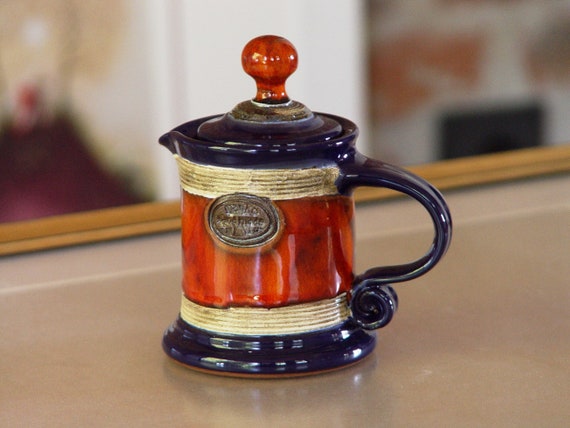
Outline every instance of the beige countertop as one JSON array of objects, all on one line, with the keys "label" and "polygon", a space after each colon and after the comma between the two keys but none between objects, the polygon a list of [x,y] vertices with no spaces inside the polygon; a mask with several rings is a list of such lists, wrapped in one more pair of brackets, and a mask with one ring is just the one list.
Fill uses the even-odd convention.
[{"label": "beige countertop", "polygon": [[[4,258],[0,259],[0,427],[156,426],[231,427],[252,426],[293,427],[430,426],[549,426],[567,426],[570,419],[570,266],[567,246],[570,241],[570,188],[568,176],[451,193],[447,195],[455,221],[454,240],[447,256],[433,271],[409,284],[396,285],[401,305],[390,325],[378,331],[378,346],[371,356],[355,366],[329,373],[295,379],[259,380],[226,378],[194,372],[171,362],[160,347],[162,332],[177,315],[180,293],[179,237],[176,233]],[[358,207],[357,234],[358,270],[377,264],[404,261],[424,251],[431,237],[428,219],[415,220],[416,213],[407,201],[400,200]]]}]

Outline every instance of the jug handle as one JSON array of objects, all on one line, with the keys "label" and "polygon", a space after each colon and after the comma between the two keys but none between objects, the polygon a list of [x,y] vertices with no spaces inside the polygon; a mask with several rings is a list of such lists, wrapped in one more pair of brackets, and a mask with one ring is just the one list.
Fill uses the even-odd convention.
[{"label": "jug handle", "polygon": [[397,308],[397,295],[389,284],[411,280],[424,274],[436,265],[447,250],[451,241],[452,223],[448,207],[440,192],[425,180],[401,168],[357,154],[353,159],[339,163],[340,173],[336,185],[340,193],[346,195],[351,194],[354,188],[362,186],[383,187],[403,193],[420,202],[430,215],[434,226],[434,240],[425,255],[412,262],[394,266],[374,267],[355,277],[351,291],[350,304],[353,320],[364,329],[375,329],[385,326],[391,319]]}]

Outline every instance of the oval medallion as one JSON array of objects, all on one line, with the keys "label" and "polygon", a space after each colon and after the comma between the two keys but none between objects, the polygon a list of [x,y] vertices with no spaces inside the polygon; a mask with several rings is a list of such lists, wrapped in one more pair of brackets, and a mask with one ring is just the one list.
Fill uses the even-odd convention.
[{"label": "oval medallion", "polygon": [[209,226],[217,238],[224,243],[234,247],[248,248],[261,246],[268,243],[278,234],[280,226],[280,217],[277,208],[270,199],[248,194],[238,193],[217,198],[210,207],[208,217]]}]

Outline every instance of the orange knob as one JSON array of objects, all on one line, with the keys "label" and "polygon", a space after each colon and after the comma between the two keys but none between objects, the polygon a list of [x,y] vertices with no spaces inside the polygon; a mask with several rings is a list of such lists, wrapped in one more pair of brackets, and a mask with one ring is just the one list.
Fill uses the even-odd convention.
[{"label": "orange knob", "polygon": [[285,82],[290,75],[296,70],[298,61],[297,53],[295,47],[287,40],[281,37],[270,35],[266,35],[252,39],[244,48],[242,52],[242,66],[246,73],[255,79],[257,87],[257,93],[254,101],[270,104],[287,103],[289,99],[285,90]]}]

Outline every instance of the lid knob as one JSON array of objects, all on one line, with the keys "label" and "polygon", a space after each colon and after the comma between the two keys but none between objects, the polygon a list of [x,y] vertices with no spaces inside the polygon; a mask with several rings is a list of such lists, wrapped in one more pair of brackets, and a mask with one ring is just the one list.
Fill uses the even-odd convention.
[{"label": "lid knob", "polygon": [[294,46],[284,38],[272,35],[264,35],[256,38],[247,43],[242,52],[242,63],[244,71],[255,79],[257,86],[257,93],[255,98],[240,102],[229,113],[211,118],[200,124],[197,130],[197,135],[200,140],[223,144],[224,150],[235,149],[240,145],[269,146],[277,150],[282,145],[288,150],[295,151],[294,145],[331,140],[343,131],[342,125],[335,119],[323,114],[315,114],[301,102],[289,99],[285,90],[285,81],[297,68],[298,57]]},{"label": "lid knob", "polygon": [[298,59],[296,49],[289,41],[282,37],[270,35],[265,35],[253,39],[245,46],[242,52],[242,65],[245,72],[255,79],[257,87],[257,93],[254,101],[266,104],[281,104],[286,103],[290,100],[285,90],[285,81],[297,69]]}]

